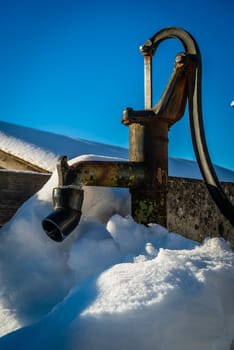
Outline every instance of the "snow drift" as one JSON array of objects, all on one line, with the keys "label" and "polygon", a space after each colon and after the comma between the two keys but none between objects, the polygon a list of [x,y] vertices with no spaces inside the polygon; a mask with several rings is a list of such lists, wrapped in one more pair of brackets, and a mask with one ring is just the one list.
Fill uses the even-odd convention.
[{"label": "snow drift", "polygon": [[[104,188],[85,188],[85,197],[82,220],[74,232],[60,245],[46,236],[41,227],[41,220],[51,209],[51,190],[56,185],[57,177],[55,173],[45,186],[22,206],[12,220],[2,228],[0,251],[1,308],[0,310],[1,328],[0,349],[22,348],[27,349],[103,349],[172,349],[229,350],[234,334],[234,255],[226,241],[217,238],[206,240],[202,245],[170,232],[157,224],[146,227],[136,224],[129,215],[129,199],[127,190]],[[93,158],[84,155],[83,160]]]},{"label": "snow drift", "polygon": [[[22,206],[11,220],[0,230],[0,350],[16,349],[73,350],[155,349],[160,350],[229,350],[234,336],[234,255],[228,242],[218,238],[208,239],[202,244],[196,243],[155,224],[148,227],[136,224],[129,215],[130,211],[130,201],[127,189],[86,187],[82,219],[75,231],[62,243],[57,243],[49,239],[42,230],[41,221],[52,209],[51,196],[52,188],[57,185],[57,175],[55,172],[45,186]],[[52,171],[58,155],[67,154],[69,158],[86,153],[99,154],[99,156],[83,155],[71,161],[98,159],[104,160],[108,156],[127,159],[127,150],[110,146],[38,131],[1,122],[0,148],[12,153]],[[200,178],[200,173],[195,162],[178,159],[170,159],[169,165],[170,175],[196,178]],[[234,172],[217,167],[218,174],[223,181],[234,181]]]}]

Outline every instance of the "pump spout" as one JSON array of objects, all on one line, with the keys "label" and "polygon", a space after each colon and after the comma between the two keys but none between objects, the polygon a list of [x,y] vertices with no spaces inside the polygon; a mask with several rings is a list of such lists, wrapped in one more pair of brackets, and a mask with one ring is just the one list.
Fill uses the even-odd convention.
[{"label": "pump spout", "polygon": [[49,215],[42,221],[42,225],[44,230],[50,238],[58,242],[63,241],[75,228],[79,223],[81,215],[81,209],[83,202],[83,190],[78,188],[57,187],[53,189],[53,201],[54,211]]}]

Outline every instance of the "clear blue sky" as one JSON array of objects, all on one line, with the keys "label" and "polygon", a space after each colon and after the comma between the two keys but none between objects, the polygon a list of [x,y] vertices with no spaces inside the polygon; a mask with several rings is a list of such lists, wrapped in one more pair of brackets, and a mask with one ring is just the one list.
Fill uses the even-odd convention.
[{"label": "clear blue sky", "polygon": [[[63,134],[128,147],[128,128],[120,124],[122,112],[127,106],[137,109],[144,109],[143,72],[143,58],[139,51],[138,47],[159,30],[167,26],[178,26],[187,30],[196,38],[201,50],[203,61],[203,100],[204,118],[208,147],[214,163],[234,169],[234,109],[229,106],[234,97],[234,0],[201,1],[169,0],[138,0],[99,1],[51,0],[0,0],[0,119],[22,125]],[[155,103],[171,70],[175,54],[183,49],[179,44],[171,40],[161,46],[154,60],[154,75]],[[169,133],[170,156],[194,159],[189,129],[188,118],[184,117]]]}]

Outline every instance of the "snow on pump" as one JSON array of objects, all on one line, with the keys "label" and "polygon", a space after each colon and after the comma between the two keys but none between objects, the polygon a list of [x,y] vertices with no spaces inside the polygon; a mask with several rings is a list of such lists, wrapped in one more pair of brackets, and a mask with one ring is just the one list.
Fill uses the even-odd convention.
[{"label": "snow on pump", "polygon": [[[175,27],[169,27],[158,32],[141,46],[140,50],[144,57],[145,99],[145,109],[137,111],[127,107],[123,112],[122,123],[129,127],[129,161],[124,162],[118,161],[89,161],[77,162],[69,167],[66,155],[60,158],[57,165],[59,182],[57,187],[53,190],[54,211],[42,221],[43,228],[50,238],[56,241],[63,241],[74,229],[79,222],[81,215],[83,199],[83,186],[93,186],[124,187],[129,188],[131,195],[131,210],[133,219],[137,222],[142,224],[157,223],[166,227],[167,223],[168,162],[168,132],[171,126],[183,117],[187,101],[188,101],[191,132],[195,155],[206,185],[213,199],[220,210],[234,227],[234,208],[221,187],[211,162],[206,143],[203,124],[201,94],[201,55],[197,44],[193,37],[183,29]],[[158,103],[152,107],[152,58],[161,42],[171,38],[176,38],[181,42],[184,48],[184,52],[177,54],[174,63],[174,69],[167,85]]]}]

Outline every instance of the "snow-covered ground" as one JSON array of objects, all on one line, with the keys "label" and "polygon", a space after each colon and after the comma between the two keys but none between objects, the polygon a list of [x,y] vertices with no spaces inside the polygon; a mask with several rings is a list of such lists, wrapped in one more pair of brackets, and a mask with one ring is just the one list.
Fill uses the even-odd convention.
[{"label": "snow-covered ground", "polygon": [[[57,175],[55,172],[42,189],[27,201],[23,205],[9,223],[0,230],[0,334],[0,350],[22,349],[101,350],[129,349],[160,350],[229,350],[234,336],[234,254],[226,241],[216,238],[208,239],[202,244],[189,240],[158,225],[152,225],[147,228],[134,222],[130,216],[129,199],[128,191],[123,189],[86,187],[82,219],[75,231],[62,243],[57,243],[49,239],[42,230],[41,221],[51,210],[51,192],[53,187],[57,185]],[[30,143],[34,161],[41,157],[37,155],[41,149],[45,162],[49,168],[59,154],[67,154],[70,158],[80,154],[100,154],[94,157],[102,159],[107,156],[127,158],[126,150],[104,145],[74,140],[74,148],[69,150],[69,142],[73,140],[64,137],[56,146],[55,138],[46,140],[47,133],[41,133],[37,143],[36,133],[30,136],[31,132],[24,133],[22,138],[6,131],[1,131],[8,139],[11,149],[20,149],[20,141],[24,146]],[[190,177],[195,177],[194,166],[188,170],[187,163],[182,160],[175,160],[173,174],[183,171]],[[89,155],[83,155],[73,160],[94,158]],[[63,149],[62,140],[68,145]],[[233,172],[226,171],[230,175],[234,179]],[[80,143],[79,150],[76,142]]]}]

